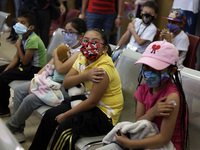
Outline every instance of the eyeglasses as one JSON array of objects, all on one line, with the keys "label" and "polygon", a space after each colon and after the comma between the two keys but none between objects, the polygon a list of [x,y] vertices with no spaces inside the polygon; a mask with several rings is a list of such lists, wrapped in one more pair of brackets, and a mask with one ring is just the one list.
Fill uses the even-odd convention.
[{"label": "eyeglasses", "polygon": [[61,31],[63,35],[66,34],[70,35],[73,34],[78,34],[78,32],[76,32],[68,31],[70,32],[63,30]]},{"label": "eyeglasses", "polygon": [[80,39],[80,43],[85,44],[87,44],[91,43],[93,45],[100,44],[104,45],[105,44],[98,41],[94,40],[90,42],[90,41],[86,39],[82,39],[81,41]]}]

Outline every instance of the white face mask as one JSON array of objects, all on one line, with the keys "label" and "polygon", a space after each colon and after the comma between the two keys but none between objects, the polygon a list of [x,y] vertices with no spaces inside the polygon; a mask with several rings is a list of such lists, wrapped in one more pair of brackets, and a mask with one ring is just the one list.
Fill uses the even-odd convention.
[{"label": "white face mask", "polygon": [[65,43],[71,47],[73,47],[79,43],[79,40],[77,40],[77,34],[72,33],[74,34],[70,33],[65,33],[64,35],[64,39]]},{"label": "white face mask", "polygon": [[28,28],[24,25],[18,22],[19,23],[16,23],[13,27],[16,33],[20,35],[22,35],[28,31]]}]

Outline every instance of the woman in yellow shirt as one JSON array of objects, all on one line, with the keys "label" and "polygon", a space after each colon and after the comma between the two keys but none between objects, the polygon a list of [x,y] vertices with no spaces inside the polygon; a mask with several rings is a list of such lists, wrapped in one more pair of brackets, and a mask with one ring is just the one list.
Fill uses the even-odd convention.
[{"label": "woman in yellow shirt", "polygon": [[94,136],[101,135],[105,134],[110,131],[117,122],[119,118],[121,111],[123,107],[123,98],[121,88],[121,84],[119,75],[113,63],[111,57],[107,54],[110,53],[110,48],[106,37],[101,30],[95,29],[86,32],[82,40],[81,55],[80,53],[78,57],[70,71],[68,73],[63,82],[64,89],[68,89],[80,83],[84,83],[86,99],[78,105],[71,109],[70,102],[69,100],[65,100],[62,104],[47,111],[39,127],[34,140],[31,147],[32,149],[41,148],[45,149],[46,148],[53,133],[53,132],[58,124],[59,126],[50,149],[74,149],[74,145],[80,136],[80,135],[87,136]]}]

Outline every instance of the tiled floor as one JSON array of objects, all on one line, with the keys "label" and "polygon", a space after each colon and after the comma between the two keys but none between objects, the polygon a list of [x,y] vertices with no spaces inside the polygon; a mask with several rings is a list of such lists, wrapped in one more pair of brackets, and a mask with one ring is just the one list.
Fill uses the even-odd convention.
[{"label": "tiled floor", "polygon": [[[25,131],[26,141],[23,143],[21,143],[25,150],[27,150],[31,144],[33,139],[38,126],[40,122],[41,118],[36,112],[33,112],[33,113],[26,122],[26,126]],[[4,58],[8,60],[12,60],[16,52],[16,49],[14,44],[6,40],[6,37],[10,36],[8,32],[2,34],[0,40],[1,44],[0,49],[0,58]],[[2,118],[3,122],[6,122],[9,118],[10,117],[6,117]],[[10,108],[12,114],[12,99],[10,99]],[[6,62],[0,61],[0,65],[4,64]],[[13,91],[11,91],[11,95],[13,95]]]}]

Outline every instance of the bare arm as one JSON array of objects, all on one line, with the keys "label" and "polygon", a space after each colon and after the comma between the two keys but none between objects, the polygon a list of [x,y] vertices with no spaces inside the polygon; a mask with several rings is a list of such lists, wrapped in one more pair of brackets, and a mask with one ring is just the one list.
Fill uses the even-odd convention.
[{"label": "bare arm", "polygon": [[64,74],[68,73],[70,69],[71,69],[73,64],[78,57],[78,55],[82,52],[77,52],[72,55],[72,56],[67,59],[69,60],[67,60],[63,63],[59,60],[56,52],[54,52],[54,57],[53,55],[54,60],[54,64],[57,72],[60,74]]},{"label": "bare arm", "polygon": [[22,52],[21,45],[21,40],[17,40],[16,44],[15,45],[17,49],[18,56],[21,61],[24,66],[25,64],[25,66],[30,64],[30,63],[35,51],[34,49],[26,49],[25,54]]},{"label": "bare arm", "polygon": [[146,43],[148,41],[141,38],[140,37],[135,30],[135,24],[134,26],[135,22],[135,19],[133,22],[129,23],[128,28],[126,28],[130,31],[128,32],[132,32],[131,33],[134,37],[136,41],[139,45],[142,45]]},{"label": "bare arm", "polygon": [[127,42],[131,35],[132,34],[128,31],[130,30],[127,30],[120,39],[117,45],[120,46],[121,46]]},{"label": "bare arm", "polygon": [[[91,90],[91,94],[89,95],[88,99],[87,99],[72,109],[71,109],[68,111],[56,117],[56,119],[59,123],[66,119],[67,118],[71,116],[80,112],[88,111],[89,110],[95,107],[98,103],[104,94],[109,84],[109,78],[107,74],[106,74],[104,75],[103,76],[103,80],[102,78],[101,82],[94,82]],[[77,78],[79,78],[77,74],[76,77]],[[76,80],[75,77],[74,80]],[[80,75],[81,77],[81,74]]]},{"label": "bare arm", "polygon": [[[132,149],[136,149],[140,148],[145,149],[151,149],[160,147],[165,145],[168,144],[172,137],[174,130],[178,114],[179,106],[179,96],[175,93],[171,93],[167,98],[165,102],[169,104],[171,100],[175,101],[177,105],[174,108],[169,114],[170,115],[163,116],[162,122],[160,130],[160,133],[154,136],[149,137],[144,139],[138,140],[131,140],[126,137],[122,136],[122,137],[116,135],[117,140],[119,144],[128,148]],[[137,114],[137,117],[139,117],[139,114],[142,115],[145,109],[140,106],[142,109],[142,111]],[[144,114],[144,115],[139,118],[142,118],[143,116],[143,119],[149,119],[148,116],[144,117],[147,114]],[[140,102],[139,106],[141,104]],[[138,112],[138,107],[137,110]],[[150,110],[147,112],[148,113]]]},{"label": "bare arm", "polygon": [[18,55],[17,51],[13,59],[10,63],[5,69],[4,71],[5,71],[12,68],[16,66],[19,61]]},{"label": "bare arm", "polygon": [[121,24],[121,21],[124,8],[124,0],[118,0],[118,16],[115,21],[116,28],[117,26],[118,28]]},{"label": "bare arm", "polygon": [[64,5],[62,0],[58,0],[58,1],[60,5],[60,9],[62,14],[64,14],[66,11],[66,9]]},{"label": "bare arm", "polygon": [[82,8],[81,15],[81,19],[86,20],[86,16],[85,12],[87,8],[88,4],[88,1],[90,0],[82,0]]}]

